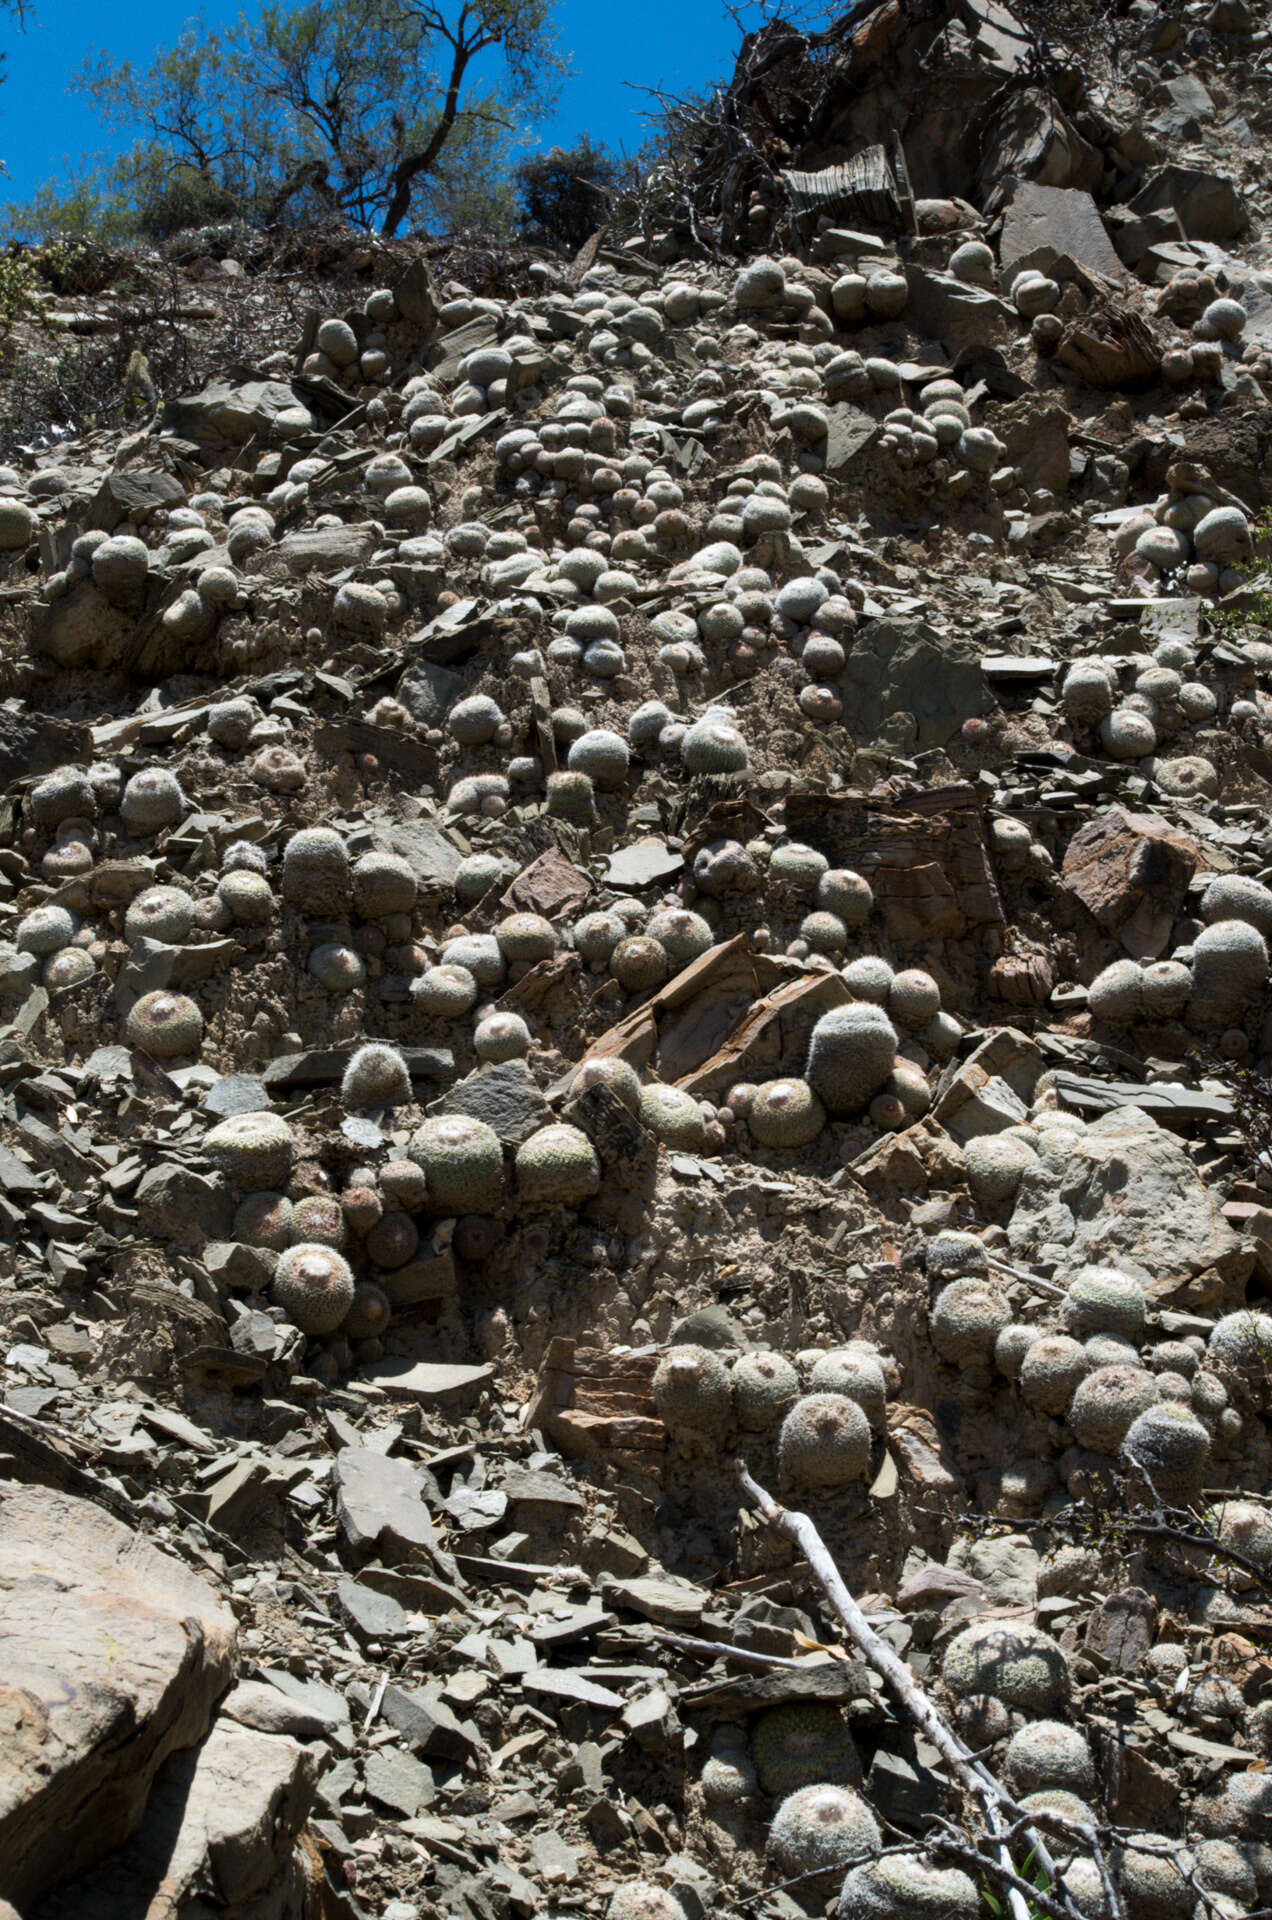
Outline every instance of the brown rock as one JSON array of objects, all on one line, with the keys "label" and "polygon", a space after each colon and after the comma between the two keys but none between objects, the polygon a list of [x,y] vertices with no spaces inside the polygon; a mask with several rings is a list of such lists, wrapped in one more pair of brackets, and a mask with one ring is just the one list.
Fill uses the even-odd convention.
[{"label": "brown rock", "polygon": [[1183,905],[1189,884],[1201,858],[1197,844],[1155,815],[1132,813],[1119,806],[1097,816],[1074,836],[1066,852],[1061,873],[1065,883],[1104,929],[1117,933],[1127,951],[1135,958],[1149,960],[1159,957],[1168,945],[1172,926]]}]

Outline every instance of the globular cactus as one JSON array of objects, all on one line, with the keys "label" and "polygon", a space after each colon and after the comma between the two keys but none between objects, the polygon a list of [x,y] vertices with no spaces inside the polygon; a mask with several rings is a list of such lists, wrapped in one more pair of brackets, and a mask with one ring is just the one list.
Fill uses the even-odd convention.
[{"label": "globular cactus", "polygon": [[128,1042],[156,1060],[173,1060],[197,1053],[202,1043],[204,1026],[202,1013],[195,1002],[183,994],[157,990],[140,997],[130,1010],[125,1023],[125,1031]]},{"label": "globular cactus", "polygon": [[214,1126],[203,1139],[204,1151],[235,1189],[242,1193],[274,1192],[283,1188],[291,1175],[296,1145],[292,1128],[281,1116],[266,1111],[231,1116]]},{"label": "globular cactus", "polygon": [[959,1632],[947,1646],[942,1665],[942,1677],[948,1690],[959,1699],[985,1693],[1026,1714],[1044,1715],[1067,1699],[1070,1683],[1069,1661],[1059,1644],[1041,1629],[1014,1621],[978,1620]]},{"label": "globular cactus", "polygon": [[[1265,1575],[1272,1574],[1272,1510],[1251,1500],[1233,1499],[1224,1501],[1212,1509],[1207,1516],[1210,1527],[1223,1546],[1241,1553]],[[1237,1567],[1226,1567],[1225,1572],[1240,1584],[1251,1584],[1251,1577]]]},{"label": "globular cactus", "polygon": [[687,908],[664,908],[652,914],[645,928],[645,935],[659,944],[675,967],[684,966],[710,948],[714,939],[710,926],[702,916]]},{"label": "globular cactus", "polygon": [[346,1338],[362,1341],[379,1338],[386,1330],[392,1318],[392,1307],[387,1295],[381,1287],[371,1282],[362,1282],[355,1287],[351,1304],[339,1330]]},{"label": "globular cactus", "polygon": [[1239,1024],[1255,1001],[1262,995],[1268,978],[1268,948],[1261,933],[1244,919],[1221,920],[1206,927],[1193,943],[1193,988],[1188,1011],[1189,1024],[1210,1028],[1224,1028]]},{"label": "globular cactus", "polygon": [[565,1123],[555,1123],[539,1129],[518,1147],[515,1159],[515,1174],[519,1198],[526,1204],[536,1206],[577,1206],[598,1192],[600,1184],[600,1164],[591,1142],[579,1128]]},{"label": "globular cactus", "polygon": [[681,755],[685,771],[691,775],[724,775],[744,771],[749,764],[749,753],[741,733],[723,718],[707,716],[686,731],[681,746]]},{"label": "globular cactus", "polygon": [[1140,1017],[1143,1005],[1143,970],[1135,960],[1121,959],[1104,968],[1092,982],[1088,990],[1088,1008],[1094,1018],[1116,1026],[1131,1025]]},{"label": "globular cactus", "polygon": [[339,1201],[329,1194],[307,1194],[296,1201],[293,1211],[293,1239],[297,1242],[315,1243],[341,1249],[346,1237],[344,1213]]},{"label": "globular cactus", "polygon": [[918,1854],[899,1853],[854,1868],[845,1878],[836,1910],[837,1920],[977,1920],[982,1911],[978,1887],[961,1869],[935,1866]]},{"label": "globular cactus", "polygon": [[758,1088],[747,1113],[747,1123],[752,1134],[761,1145],[771,1148],[792,1150],[811,1144],[824,1128],[826,1116],[821,1102],[806,1081],[799,1079],[781,1079],[764,1084]]},{"label": "globular cactus", "polygon": [[969,1182],[978,1202],[984,1207],[997,1208],[1013,1200],[1025,1176],[1038,1170],[1041,1163],[1029,1144],[1018,1136],[1004,1132],[973,1137],[964,1148],[964,1162]]},{"label": "globular cactus", "polygon": [[271,1288],[272,1300],[303,1333],[316,1337],[335,1333],[353,1303],[355,1284],[350,1266],[336,1250],[326,1245],[301,1242],[290,1247],[279,1256]]},{"label": "globular cactus", "polygon": [[140,770],[129,779],[123,790],[119,808],[121,822],[128,833],[136,837],[148,837],[177,824],[184,815],[186,804],[185,797],[174,775],[166,768],[148,767]]},{"label": "globular cactus", "polygon": [[524,1057],[530,1051],[531,1039],[529,1028],[522,1017],[512,1012],[496,1010],[483,1018],[475,1028],[473,1036],[474,1050],[480,1060],[497,1062]]},{"label": "globular cactus", "polygon": [[567,756],[568,769],[586,774],[599,792],[616,791],[623,786],[628,776],[630,761],[628,746],[619,734],[604,728],[594,728],[580,735],[570,746]]},{"label": "globular cactus", "polygon": [[609,957],[610,972],[621,987],[628,993],[635,994],[652,991],[664,983],[670,971],[667,953],[659,941],[647,935],[629,935],[618,942]]},{"label": "globular cactus", "polygon": [[910,1031],[918,1031],[924,1028],[941,1009],[941,995],[939,985],[931,975],[920,969],[904,969],[893,976],[888,988],[887,1009],[892,1018]]},{"label": "globular cactus", "polygon": [[944,1288],[931,1309],[930,1324],[933,1344],[942,1359],[955,1366],[987,1366],[999,1335],[1010,1321],[1010,1309],[1001,1291],[993,1282],[970,1277],[956,1280]]},{"label": "globular cactus", "polygon": [[1211,1329],[1207,1344],[1207,1352],[1210,1363],[1229,1368],[1241,1373],[1264,1374],[1272,1371],[1272,1315],[1252,1309],[1240,1309],[1220,1318]]},{"label": "globular cactus", "polygon": [[1012,1737],[1003,1760],[1004,1777],[1017,1796],[1054,1787],[1089,1796],[1096,1787],[1095,1767],[1091,1750],[1084,1736],[1075,1728],[1058,1721],[1043,1719],[1020,1728]]},{"label": "globular cactus", "polygon": [[274,916],[275,899],[268,881],[261,873],[245,869],[236,869],[222,874],[216,889],[216,896],[236,926],[256,927],[269,925]]},{"label": "globular cactus", "polygon": [[1116,1455],[1133,1423],[1160,1398],[1159,1390],[1153,1376],[1139,1366],[1115,1364],[1096,1368],[1085,1377],[1076,1388],[1068,1412],[1069,1425],[1080,1445],[1105,1454]]},{"label": "globular cactus", "polygon": [[88,773],[79,766],[63,766],[48,774],[31,788],[24,803],[24,812],[41,832],[52,832],[66,820],[83,819],[92,820],[98,811],[98,796]]},{"label": "globular cactus", "polygon": [[885,1007],[894,976],[894,970],[886,960],[877,955],[862,955],[845,965],[841,975],[856,1000],[872,1003],[880,1007]]},{"label": "globular cactus", "polygon": [[689,1152],[700,1152],[706,1144],[706,1121],[699,1103],[681,1089],[658,1082],[652,1082],[642,1087],[640,1097],[640,1119],[659,1142],[669,1148]]},{"label": "globular cactus", "polygon": [[464,934],[447,941],[442,951],[442,965],[463,967],[480,987],[490,989],[502,985],[506,972],[506,962],[498,939],[492,934]]},{"label": "globular cactus", "polygon": [[240,1202],[236,1211],[232,1232],[233,1240],[280,1253],[296,1240],[293,1203],[283,1194],[270,1191],[253,1191]]},{"label": "globular cactus", "polygon": [[365,963],[356,949],[342,942],[322,942],[314,947],[309,956],[306,970],[328,991],[334,993],[349,993],[363,985],[366,975]]},{"label": "globular cactus", "polygon": [[861,1785],[863,1767],[850,1731],[836,1706],[824,1701],[788,1702],[767,1709],[756,1721],[751,1734],[751,1749],[759,1781],[765,1792],[780,1800],[803,1788],[820,1783],[851,1787]]},{"label": "globular cactus", "polygon": [[533,964],[552,956],[557,951],[558,939],[556,930],[544,916],[531,912],[512,913],[500,921],[493,930],[500,954],[506,964]]},{"label": "globular cactus", "polygon": [[806,1079],[832,1117],[859,1112],[881,1088],[891,1073],[897,1049],[896,1031],[881,1009],[865,1001],[831,1009],[818,1020],[810,1036]]},{"label": "globular cactus", "polygon": [[1115,1333],[1132,1342],[1143,1339],[1147,1323],[1147,1302],[1142,1284],[1112,1267],[1088,1266],[1069,1283],[1062,1308],[1066,1329],[1079,1339],[1098,1333]]},{"label": "globular cactus", "polygon": [[1081,1343],[1064,1334],[1047,1334],[1033,1341],[1025,1353],[1018,1382],[1023,1398],[1038,1411],[1054,1415],[1064,1414],[1079,1384],[1090,1370],[1090,1359]]},{"label": "globular cactus", "polygon": [[869,1422],[857,1402],[840,1393],[811,1393],[797,1401],[783,1420],[778,1449],[780,1470],[786,1481],[805,1487],[838,1489],[864,1479],[869,1470],[871,1443]]},{"label": "globular cactus", "polygon": [[484,1122],[461,1115],[443,1115],[426,1119],[409,1142],[409,1155],[426,1174],[429,1209],[442,1216],[492,1212],[503,1198],[503,1151],[497,1134]]},{"label": "globular cactus", "polygon": [[837,1880],[851,1863],[878,1853],[882,1843],[879,1827],[865,1801],[852,1788],[827,1783],[804,1786],[783,1801],[773,1818],[768,1839],[768,1850],[783,1874],[792,1877],[818,1873]]},{"label": "globular cactus", "polygon": [[461,1018],[475,1007],[479,994],[478,984],[467,968],[456,964],[444,964],[427,969],[413,981],[410,990],[412,1003],[419,1012],[428,1017],[453,1020]]},{"label": "globular cactus", "polygon": [[1215,876],[1208,884],[1201,900],[1201,917],[1208,924],[1229,920],[1244,920],[1266,938],[1272,935],[1272,890],[1252,877],[1234,873]]},{"label": "globular cactus", "polygon": [[364,919],[373,920],[412,912],[416,901],[417,884],[414,872],[407,861],[390,853],[371,851],[362,855],[353,866],[351,875],[353,903],[358,914]]},{"label": "globular cactus", "polygon": [[348,1060],[341,1082],[341,1101],[346,1110],[353,1112],[385,1109],[408,1103],[411,1098],[411,1081],[405,1058],[395,1046],[381,1042],[370,1042],[357,1049]]},{"label": "globular cactus", "polygon": [[1137,1416],[1122,1441],[1121,1457],[1133,1474],[1144,1475],[1158,1498],[1176,1504],[1187,1504],[1199,1493],[1210,1452],[1210,1436],[1189,1408],[1175,1401],[1161,1400]]},{"label": "globular cactus", "polygon": [[[1127,1912],[1138,1920],[1191,1920],[1197,1903],[1195,1893],[1180,1865],[1171,1853],[1178,1843],[1163,1835],[1142,1834],[1137,1839],[1156,1842],[1164,1851],[1132,1843],[1116,1846],[1111,1853],[1110,1866]],[[1185,1852],[1184,1860],[1191,1867],[1191,1857]]]},{"label": "globular cactus", "polygon": [[[180,944],[190,932],[194,917],[194,901],[183,889],[170,886],[156,886],[144,889],[132,900],[125,915],[124,936],[129,943],[144,937],[169,944]],[[19,927],[18,945],[22,945]]]},{"label": "globular cactus", "polygon": [[741,1354],[734,1364],[732,1374],[734,1400],[738,1425],[746,1432],[767,1432],[777,1426],[800,1396],[799,1376],[795,1368],[782,1354],[772,1351],[760,1350]]},{"label": "globular cactus", "polygon": [[19,952],[30,953],[41,957],[55,953],[68,946],[74,938],[77,927],[76,918],[64,907],[52,903],[34,908],[21,918],[14,933],[14,944]]},{"label": "globular cactus", "polygon": [[796,842],[789,842],[774,849],[769,862],[769,874],[771,881],[781,884],[797,895],[815,896],[822,877],[829,871],[829,863],[825,856],[810,846]]},{"label": "globular cactus", "polygon": [[348,850],[343,838],[331,828],[316,827],[300,830],[288,840],[283,854],[281,887],[284,899],[301,913],[325,917],[338,915],[347,903],[350,887],[350,864]]},{"label": "globular cactus", "polygon": [[813,1364],[809,1384],[814,1393],[831,1393],[846,1396],[860,1406],[872,1430],[881,1431],[885,1425],[887,1389],[883,1368],[877,1356],[864,1347],[851,1346],[822,1353]]},{"label": "globular cactus", "polygon": [[671,1434],[687,1432],[702,1435],[720,1435],[729,1427],[733,1416],[733,1387],[728,1367],[720,1354],[705,1347],[687,1344],[673,1347],[662,1359],[654,1375],[653,1398],[660,1418]]},{"label": "globular cactus", "polygon": [[606,1920],[686,1920],[684,1909],[671,1893],[653,1882],[645,1880],[633,1880],[622,1884],[614,1890],[606,1911]]},{"label": "globular cactus", "polygon": [[639,1114],[641,1103],[641,1082],[634,1068],[625,1060],[617,1056],[603,1056],[597,1055],[584,1060],[574,1077],[571,1090],[577,1095],[593,1085],[605,1085],[633,1115]]}]

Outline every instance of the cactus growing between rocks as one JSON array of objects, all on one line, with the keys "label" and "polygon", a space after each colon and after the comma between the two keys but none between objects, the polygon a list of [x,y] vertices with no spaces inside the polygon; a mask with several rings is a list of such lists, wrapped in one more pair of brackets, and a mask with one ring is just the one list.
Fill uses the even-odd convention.
[{"label": "cactus growing between rocks", "polygon": [[870,1430],[866,1415],[855,1400],[836,1392],[816,1392],[798,1400],[784,1418],[779,1439],[779,1462],[783,1478],[800,1486],[832,1490],[845,1487],[863,1479],[869,1470],[871,1445]]},{"label": "cactus growing between rocks", "polygon": [[488,1212],[499,1205],[504,1191],[503,1154],[498,1135],[484,1122],[459,1115],[444,1115],[427,1118],[409,1141],[409,1156],[426,1174],[429,1207],[434,1213],[459,1215]]},{"label": "cactus growing between rocks", "polygon": [[354,1299],[355,1284],[350,1266],[334,1248],[320,1244],[299,1242],[280,1253],[270,1292],[274,1301],[302,1333],[315,1337],[333,1334],[344,1319]]},{"label": "cactus growing between rocks", "polygon": [[202,1043],[204,1028],[203,1016],[197,1004],[186,995],[158,990],[140,996],[129,1012],[125,1024],[127,1041],[157,1061],[175,1060],[197,1053]]},{"label": "cactus growing between rocks", "polygon": [[883,1842],[877,1822],[864,1800],[852,1788],[828,1783],[806,1785],[787,1797],[776,1810],[769,1833],[769,1853],[785,1875],[796,1876],[818,1873],[840,1877],[845,1866],[878,1852]]},{"label": "cactus growing between rocks", "polygon": [[821,1783],[844,1787],[860,1787],[863,1767],[850,1731],[837,1708],[828,1702],[814,1701],[785,1703],[770,1708],[758,1717],[751,1732],[751,1750],[760,1784],[765,1792],[782,1801],[800,1789]]},{"label": "cactus growing between rocks", "polygon": [[541,1206],[578,1206],[595,1194],[600,1187],[600,1164],[591,1142],[579,1128],[563,1123],[558,1123],[538,1129],[518,1148],[515,1160],[515,1173],[519,1197],[527,1204]]},{"label": "cactus growing between rocks", "polygon": [[729,1370],[722,1356],[710,1349],[692,1344],[673,1347],[660,1362],[653,1379],[653,1398],[660,1418],[672,1434],[687,1432],[705,1436],[722,1434],[732,1421],[733,1391]]},{"label": "cactus growing between rocks", "polygon": [[355,1112],[392,1108],[409,1102],[411,1098],[411,1081],[405,1059],[397,1048],[382,1042],[369,1042],[358,1048],[348,1059],[341,1082],[341,1100],[346,1109]]},{"label": "cactus growing between rocks", "polygon": [[884,1084],[891,1073],[897,1049],[896,1031],[882,1010],[870,1003],[856,1003],[833,1009],[819,1018],[810,1035],[806,1079],[830,1115],[836,1116],[858,1113]]}]

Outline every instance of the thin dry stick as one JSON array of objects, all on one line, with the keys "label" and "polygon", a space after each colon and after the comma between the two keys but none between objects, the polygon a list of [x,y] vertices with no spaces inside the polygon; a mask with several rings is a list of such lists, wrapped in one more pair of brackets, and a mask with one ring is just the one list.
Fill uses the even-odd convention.
[{"label": "thin dry stick", "polygon": [[[1065,1909],[1075,1920],[1080,1920],[1078,1909],[1062,1886],[1054,1860],[1036,1825],[946,1722],[897,1654],[879,1637],[846,1586],[810,1517],[781,1507],[751,1476],[742,1461],[736,1463],[741,1484],[763,1519],[799,1547],[855,1645],[886,1684],[914,1726],[929,1739],[961,1784],[979,1803],[1009,1890],[1008,1897],[1015,1920],[1029,1920],[1027,1901],[1007,1877],[1017,1877],[1005,1832],[1008,1821],[1015,1821],[1051,1885],[1060,1889]],[[1081,1841],[1096,1862],[1108,1899],[1112,1920],[1125,1920],[1124,1908],[1107,1867],[1101,1839],[1093,1826],[1053,1817],[1045,1822],[1049,1829]]]}]

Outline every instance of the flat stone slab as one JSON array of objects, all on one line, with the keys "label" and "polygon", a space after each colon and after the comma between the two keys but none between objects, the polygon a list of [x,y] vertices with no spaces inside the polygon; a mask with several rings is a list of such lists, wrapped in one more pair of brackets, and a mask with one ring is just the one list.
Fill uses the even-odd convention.
[{"label": "flat stone slab", "polygon": [[0,1690],[6,1732],[0,1744],[0,1894],[23,1910],[56,1883],[89,1869],[128,1838],[140,1821],[155,1774],[172,1752],[193,1746],[204,1734],[215,1702],[232,1680],[235,1618],[207,1583],[95,1505],[40,1486],[0,1485]]},{"label": "flat stone slab", "polygon": [[999,250],[1004,284],[1010,283],[1016,270],[1039,254],[1050,254],[1052,261],[1064,256],[1119,285],[1128,279],[1127,270],[1117,254],[1091,195],[1079,189],[1051,187],[1031,180],[1020,184],[1005,212]]},{"label": "flat stone slab", "polygon": [[401,1357],[391,1357],[369,1364],[359,1370],[359,1378],[394,1393],[429,1404],[464,1400],[492,1380],[495,1372],[493,1365],[469,1365],[411,1361]]},{"label": "flat stone slab", "polygon": [[390,1545],[399,1556],[416,1548],[431,1549],[436,1537],[418,1474],[409,1463],[366,1448],[343,1448],[337,1458],[334,1478],[337,1519],[353,1551],[368,1553]]}]

